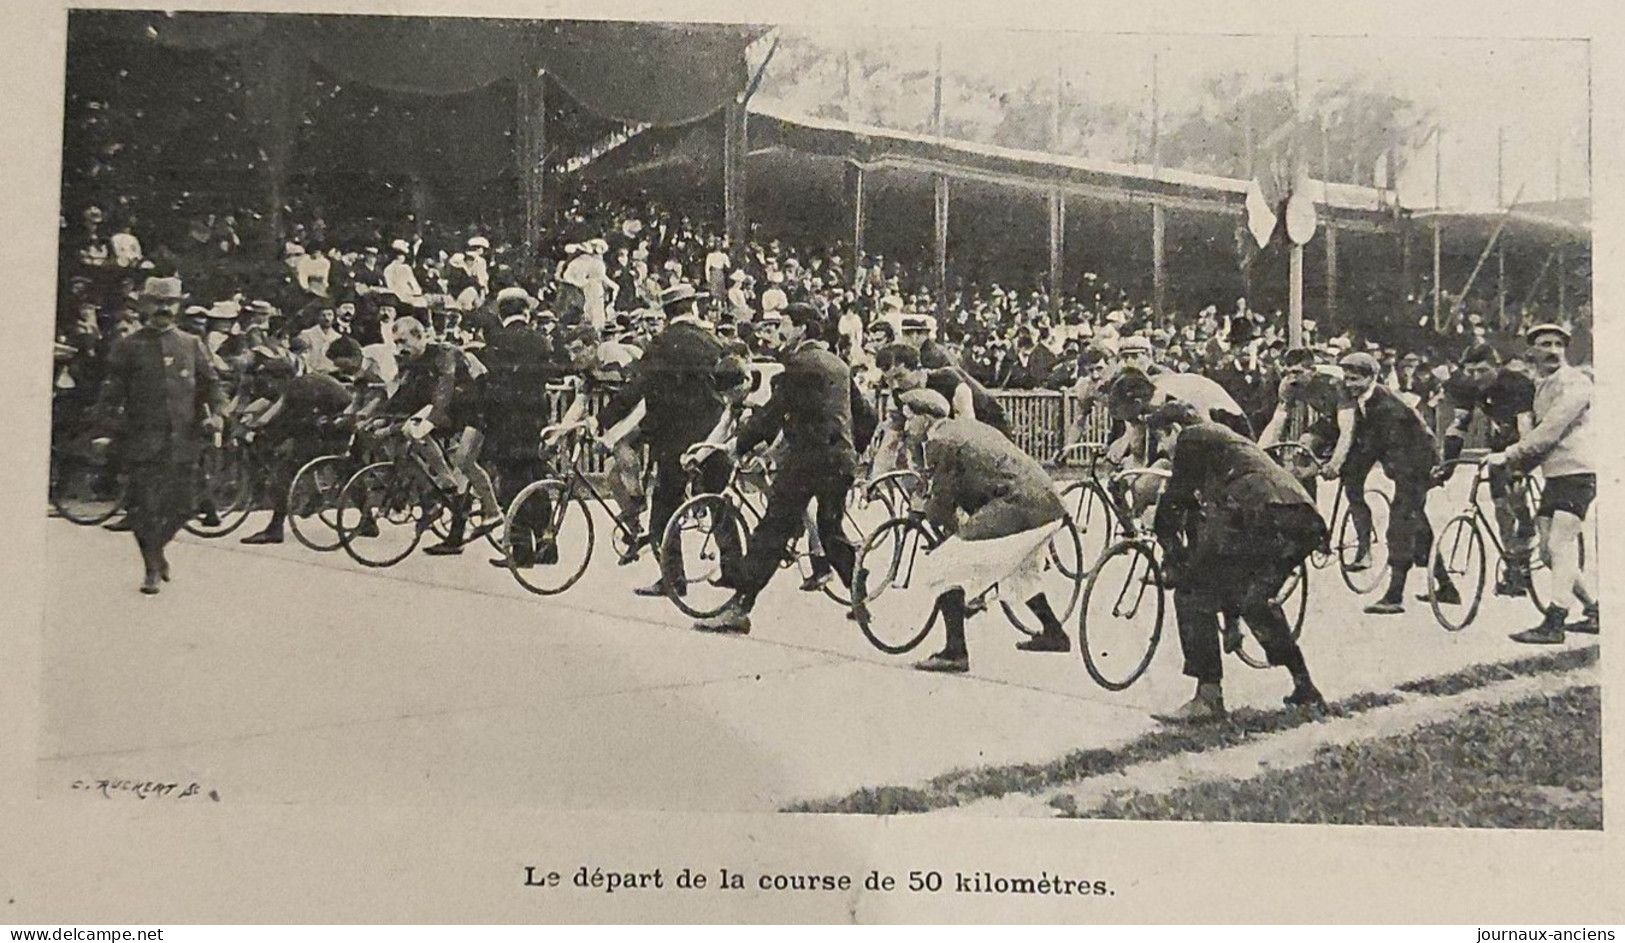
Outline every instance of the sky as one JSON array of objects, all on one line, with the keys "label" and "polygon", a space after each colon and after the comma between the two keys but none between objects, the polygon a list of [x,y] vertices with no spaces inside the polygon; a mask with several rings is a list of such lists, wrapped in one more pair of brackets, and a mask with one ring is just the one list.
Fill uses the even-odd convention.
[{"label": "sky", "polygon": [[[1444,140],[1433,139],[1414,154],[1399,182],[1400,199],[1406,206],[1482,209],[1498,206],[1497,138],[1503,134],[1504,200],[1511,201],[1521,188],[1524,203],[1589,195],[1588,64],[1586,43],[1582,40],[1347,37],[1306,35],[1300,39],[1300,80],[1307,100],[1319,83],[1339,83],[1358,77],[1392,89],[1435,113]],[[1150,110],[1152,50],[1158,50],[1161,110],[1165,114],[1193,108],[1206,77],[1238,71],[1263,78],[1273,73],[1292,74],[1294,42],[1292,36],[1095,34],[983,29],[969,32],[866,28],[862,31],[787,25],[779,29],[787,36],[805,36],[835,49],[884,44],[890,58],[907,68],[932,69],[939,39],[949,68],[993,77],[1015,89],[1038,77],[1053,78],[1058,62],[1070,93]],[[1437,193],[1434,182],[1436,155],[1443,184]],[[793,109],[796,101],[768,102]],[[884,94],[879,88],[857,94]]]}]

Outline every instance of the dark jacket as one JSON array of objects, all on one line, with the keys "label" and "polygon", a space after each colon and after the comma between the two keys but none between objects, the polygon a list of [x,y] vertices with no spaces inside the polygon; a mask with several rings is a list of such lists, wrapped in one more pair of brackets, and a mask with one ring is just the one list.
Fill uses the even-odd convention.
[{"label": "dark jacket", "polygon": [[1309,521],[1311,526],[1320,520],[1312,500],[1297,479],[1252,441],[1221,425],[1206,422],[1186,427],[1177,437],[1170,477],[1159,500],[1154,525],[1157,536],[1171,556],[1183,556],[1177,549],[1189,544],[1201,558],[1196,563],[1215,563],[1249,556],[1260,542],[1268,542],[1275,523],[1283,518],[1282,509],[1288,509],[1286,516]]},{"label": "dark jacket", "polygon": [[162,332],[144,328],[112,345],[106,364],[106,376],[97,407],[106,431],[118,433],[120,458],[132,462],[196,462],[202,447],[200,421],[223,405],[223,397],[208,350],[200,339],[177,329]]},{"label": "dark jacket", "polygon": [[1348,465],[1358,469],[1380,463],[1389,479],[1427,477],[1437,459],[1438,453],[1435,437],[1421,415],[1386,387],[1378,384],[1364,404],[1355,403],[1356,417],[1352,443],[1347,461]]},{"label": "dark jacket", "polygon": [[[428,417],[438,432],[454,432],[461,429],[467,418],[467,381],[462,382],[463,390],[459,390],[461,355],[455,348],[439,343],[430,343],[422,354],[412,359],[401,358],[398,388],[385,405],[387,414],[403,418],[416,413],[426,406],[432,407]],[[460,392],[465,400],[458,403]]]},{"label": "dark jacket", "polygon": [[628,383],[613,399],[608,410],[610,415],[626,416],[640,399],[645,402],[646,414],[640,426],[652,451],[676,452],[704,438],[713,428],[722,411],[722,401],[712,382],[712,372],[724,352],[720,342],[702,327],[685,321],[668,325],[653,338]]},{"label": "dark jacket", "polygon": [[1037,461],[1023,452],[999,431],[983,423],[964,419],[944,419],[932,427],[924,446],[930,481],[930,496],[925,514],[934,524],[951,532],[956,529],[956,510],[970,515],[957,532],[966,540],[983,540],[1009,536],[1059,520],[1065,512],[1049,476]]},{"label": "dark jacket", "polygon": [[551,363],[551,344],[542,334],[519,323],[509,326],[498,326],[486,329],[486,345],[479,355],[486,368],[484,399],[488,453],[497,458],[529,459],[535,456],[541,428],[547,423],[550,414],[546,384],[553,371]]},{"label": "dark jacket", "polygon": [[819,341],[804,341],[786,358],[784,371],[774,378],[772,395],[768,403],[753,412],[738,432],[737,447],[741,455],[783,433],[786,443],[783,465],[827,473],[853,473],[857,457],[852,409],[853,389],[848,366]]}]

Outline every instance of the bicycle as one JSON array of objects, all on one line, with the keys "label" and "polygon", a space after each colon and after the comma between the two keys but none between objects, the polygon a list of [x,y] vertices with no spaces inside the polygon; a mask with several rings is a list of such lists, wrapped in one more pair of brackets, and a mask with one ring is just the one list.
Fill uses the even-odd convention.
[{"label": "bicycle", "polygon": [[270,476],[267,464],[252,446],[253,438],[239,426],[228,432],[218,432],[202,451],[197,468],[198,484],[196,513],[183,524],[184,529],[197,536],[213,539],[229,535],[240,527],[257,505],[259,496],[264,493]]},{"label": "bicycle", "polygon": [[[475,487],[460,493],[451,485],[438,480],[406,440],[411,436],[401,425],[387,425],[380,430],[385,450],[394,457],[363,466],[340,489],[336,516],[341,547],[360,565],[377,568],[393,566],[414,552],[424,532],[433,530],[440,517],[466,504],[467,521],[474,531],[469,540],[484,536],[501,525],[501,510],[483,507]],[[471,476],[487,475],[478,464],[472,466]],[[426,416],[427,407],[412,418]]]},{"label": "bicycle", "polygon": [[[1371,528],[1364,555],[1361,550],[1357,524],[1344,501],[1344,491],[1340,481],[1335,483],[1332,511],[1329,517],[1331,541],[1311,553],[1310,561],[1316,569],[1325,569],[1335,558],[1343,583],[1358,595],[1367,595],[1381,587],[1386,569],[1373,563],[1384,540],[1392,501],[1380,488],[1368,487],[1364,492],[1366,504],[1371,511]],[[1300,442],[1281,442],[1264,449],[1277,463],[1301,479],[1318,477],[1325,467],[1325,460]],[[1365,566],[1356,566],[1363,559]]]},{"label": "bicycle", "polygon": [[[554,450],[554,469],[563,469],[562,473],[532,482],[519,491],[508,506],[507,521],[546,520],[541,531],[517,531],[510,522],[500,548],[516,581],[530,592],[545,596],[559,594],[571,588],[586,571],[594,553],[595,526],[587,498],[591,498],[609,517],[620,554],[620,564],[630,563],[640,554],[643,544],[642,535],[627,523],[585,471],[586,450],[593,442],[588,421],[548,426],[542,430],[542,441],[554,440],[555,445],[541,447]],[[536,553],[515,554],[513,540],[533,539]],[[567,547],[572,554],[567,561],[563,554]],[[573,556],[579,546],[580,558]]]},{"label": "bicycle", "polygon": [[115,461],[95,450],[87,438],[81,436],[61,445],[53,445],[51,451],[50,479],[48,489],[50,504],[64,519],[81,526],[97,526],[111,519],[124,508],[126,482]]},{"label": "bicycle", "polygon": [[[1084,584],[1078,635],[1079,647],[1087,672],[1096,683],[1112,691],[1125,690],[1147,671],[1160,642],[1167,605],[1159,543],[1129,503],[1128,492],[1139,477],[1167,480],[1172,472],[1158,468],[1133,468],[1113,473],[1106,486],[1122,535],[1093,566]],[[1307,608],[1308,564],[1302,561],[1275,593],[1274,601],[1284,608],[1293,604],[1296,610],[1287,614],[1292,639],[1300,638]],[[1268,667],[1267,658],[1249,633],[1242,633],[1234,617],[1225,616],[1223,648],[1254,669]],[[1127,566],[1120,576],[1117,569]]]},{"label": "bicycle", "polygon": [[[928,636],[941,612],[934,597],[927,601],[909,593],[913,590],[931,590],[930,584],[914,585],[914,574],[921,553],[928,557],[944,543],[947,537],[929,523],[920,512],[910,511],[891,519],[874,530],[861,545],[854,563],[850,610],[867,640],[877,649],[888,654],[907,654]],[[1066,598],[1065,612],[1055,612],[1062,624],[1076,611],[1081,579],[1056,564],[1054,559],[1070,550],[1074,561],[1081,559],[1082,552],[1078,532],[1069,515],[1063,514],[1046,546],[1045,572],[1059,574],[1064,593],[1047,582],[1043,591],[1053,610],[1055,598]],[[1029,624],[1009,601],[999,601],[1008,622],[1025,636],[1036,637],[1043,627]],[[985,610],[989,601],[998,594],[999,584],[995,583],[975,597],[967,600],[966,616]],[[889,595],[896,607],[877,616],[874,605]],[[928,603],[931,608],[927,620],[915,630],[913,619]],[[894,638],[889,633],[893,627],[902,627],[902,634]]]},{"label": "bicycle", "polygon": [[[338,514],[338,497],[344,485],[361,468],[370,463],[368,457],[372,449],[360,427],[351,424],[349,439],[339,451],[318,456],[302,464],[290,481],[287,498],[287,524],[295,539],[304,546],[318,552],[332,552],[341,548]],[[332,428],[341,428],[337,423]]]},{"label": "bicycle", "polygon": [[1098,464],[1104,458],[1108,447],[1099,443],[1081,442],[1063,448],[1057,461],[1064,463],[1072,453],[1083,453],[1087,459],[1084,476],[1067,484],[1061,494],[1063,506],[1067,509],[1078,531],[1082,550],[1078,575],[1080,579],[1087,574],[1087,570],[1110,546],[1116,532],[1113,505],[1099,478]]},{"label": "bicycle", "polygon": [[[1462,465],[1473,465],[1475,470],[1463,509],[1437,531],[1429,559],[1427,598],[1436,620],[1449,632],[1461,631],[1475,619],[1481,605],[1488,574],[1485,534],[1497,553],[1496,575],[1499,580],[1508,562],[1508,554],[1498,526],[1485,514],[1479,499],[1481,490],[1489,480],[1488,452],[1475,450],[1444,464],[1443,469],[1449,472]],[[1545,600],[1552,599],[1551,587],[1543,584],[1550,570],[1537,552],[1530,552],[1528,596],[1538,612],[1545,612]],[[1526,502],[1532,527],[1539,501],[1539,487],[1533,475],[1522,476],[1517,499]],[[1438,575],[1443,571],[1455,585],[1460,602],[1451,603],[1441,599],[1438,589]],[[1580,562],[1584,565],[1585,537],[1583,531],[1580,536]]]}]

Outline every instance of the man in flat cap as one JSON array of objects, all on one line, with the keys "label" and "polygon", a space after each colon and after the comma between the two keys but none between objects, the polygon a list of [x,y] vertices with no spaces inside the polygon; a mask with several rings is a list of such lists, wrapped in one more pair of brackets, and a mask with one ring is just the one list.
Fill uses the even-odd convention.
[{"label": "man in flat cap", "polygon": [[177,329],[176,322],[185,297],[179,278],[147,278],[134,303],[147,319],[142,329],[112,345],[98,407],[106,433],[96,440],[99,448],[106,448],[115,430],[120,440],[119,458],[128,475],[127,517],[145,564],[141,593],[155,596],[172,572],[163,550],[196,508],[197,469],[205,431],[219,431],[223,398],[208,349],[200,339]]}]

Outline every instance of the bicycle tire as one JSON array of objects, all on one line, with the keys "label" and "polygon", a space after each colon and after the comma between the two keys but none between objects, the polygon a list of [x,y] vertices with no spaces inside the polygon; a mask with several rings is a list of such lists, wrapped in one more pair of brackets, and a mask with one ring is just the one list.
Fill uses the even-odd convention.
[{"label": "bicycle tire", "polygon": [[[1069,582],[1070,590],[1066,596],[1064,610],[1055,613],[1058,622],[1064,626],[1076,610],[1080,598],[1085,577],[1083,550],[1080,533],[1069,515],[1065,515],[1061,527],[1045,546],[1045,567],[1052,567]],[[1024,620],[1020,613],[1025,607],[1025,600],[1012,601],[1001,599],[1000,604],[1008,621],[1019,631],[1032,638],[1042,633],[1042,626],[1037,624],[1035,619]],[[1055,599],[1050,599],[1053,610]],[[1063,549],[1057,550],[1058,542]]]},{"label": "bicycle tire", "polygon": [[52,449],[50,503],[62,517],[79,526],[97,526],[111,519],[125,506],[125,483],[122,476],[113,471],[105,462],[97,462],[67,450]]},{"label": "bicycle tire", "polygon": [[[1276,593],[1275,601],[1282,606],[1293,641],[1299,641],[1306,617],[1309,579],[1309,568],[1306,562],[1301,562]],[[1244,634],[1243,641],[1235,653],[1242,662],[1252,668],[1261,669],[1271,667],[1261,649],[1255,652],[1249,646],[1257,644],[1250,632]],[[1290,608],[1295,598],[1296,609]]]},{"label": "bicycle tire", "polygon": [[[357,471],[339,492],[338,517],[341,546],[349,556],[361,565],[373,568],[386,568],[402,561],[416,549],[429,525],[422,517],[412,517],[413,511],[423,512],[420,489],[411,483],[394,461],[372,463]],[[365,519],[388,526],[408,535],[403,549],[372,555],[366,552],[377,547],[384,529],[381,525],[376,536],[362,535],[357,526]],[[381,506],[394,518],[384,522],[374,511]]]},{"label": "bicycle tire", "polygon": [[1366,570],[1350,570],[1349,566],[1357,556],[1357,540],[1353,532],[1353,520],[1346,503],[1339,517],[1336,544],[1333,549],[1343,581],[1350,590],[1360,595],[1372,593],[1382,586],[1386,575],[1386,568],[1379,563],[1377,549],[1385,545],[1387,522],[1391,514],[1391,501],[1387,494],[1373,487],[1363,493],[1372,512],[1372,528],[1370,550],[1371,564]]},{"label": "bicycle tire", "polygon": [[1077,575],[1080,580],[1087,578],[1088,571],[1114,543],[1118,535],[1118,524],[1111,500],[1097,479],[1081,479],[1070,484],[1061,492],[1062,505],[1071,518],[1078,533],[1082,551],[1083,568]]},{"label": "bicycle tire", "polygon": [[[1166,593],[1154,554],[1144,540],[1128,539],[1114,544],[1092,569],[1084,587],[1079,611],[1078,646],[1087,672],[1096,683],[1110,691],[1123,691],[1145,674],[1158,649],[1166,610]],[[1112,642],[1102,638],[1102,618],[1091,618],[1098,591],[1102,599],[1116,592],[1117,598],[1105,612],[1116,615],[1122,601],[1137,584],[1154,589],[1149,629],[1142,633],[1146,638],[1144,654],[1139,656],[1129,655],[1126,672],[1109,674],[1102,662],[1111,652]],[[1115,559],[1131,555],[1128,573],[1120,587],[1113,585],[1116,575],[1106,576]],[[1131,608],[1136,615],[1144,601],[1142,597],[1135,599]],[[1095,637],[1091,637],[1091,622],[1095,625]]]},{"label": "bicycle tire", "polygon": [[[1426,578],[1428,602],[1436,620],[1446,631],[1459,632],[1472,623],[1480,607],[1485,587],[1487,563],[1484,538],[1474,514],[1468,511],[1451,519],[1436,535],[1430,552]],[[1437,591],[1436,574],[1441,567],[1452,577],[1461,600],[1456,606],[1442,602]],[[1461,579],[1471,579],[1471,594],[1462,583]],[[1457,555],[1464,545],[1466,549],[1465,559]]]},{"label": "bicycle tire", "polygon": [[[659,557],[662,575],[675,569],[684,574],[684,585],[679,587],[666,580],[662,581],[668,598],[686,615],[700,620],[719,614],[737,596],[737,592],[708,593],[704,602],[697,601],[696,592],[701,584],[715,585],[715,579],[721,576],[722,560],[720,547],[715,537],[720,528],[732,528],[738,536],[741,561],[747,552],[749,532],[736,505],[724,495],[702,494],[688,499],[674,511],[662,535]],[[690,573],[690,557],[682,543],[685,531],[698,532],[703,529],[704,533],[694,559],[699,568]],[[710,561],[716,560],[714,575]]]},{"label": "bicycle tire", "polygon": [[[538,595],[549,596],[559,594],[573,587],[589,568],[595,546],[595,527],[591,512],[581,497],[573,494],[569,483],[559,479],[542,479],[525,486],[510,503],[505,520],[509,522],[527,518],[523,511],[527,503],[546,499],[549,512],[542,543],[551,543],[557,554],[554,562],[520,566],[510,542],[516,535],[511,527],[503,527],[503,543],[500,548],[511,574],[523,588]],[[578,562],[565,562],[562,534],[571,526],[582,530],[581,539],[568,541],[584,546]]]},{"label": "bicycle tire", "polygon": [[[938,544],[936,537],[921,521],[907,516],[892,519],[873,530],[855,557],[852,590],[852,612],[865,638],[878,650],[891,655],[905,654],[916,648],[929,634],[935,623],[937,611],[934,607],[919,629],[897,641],[882,637],[870,605],[891,589],[908,589],[894,584],[901,572],[905,581],[911,581],[919,554],[922,550],[928,555]],[[883,569],[870,569],[878,554]],[[875,580],[877,574],[883,575],[883,579]]]},{"label": "bicycle tire", "polygon": [[182,525],[186,531],[200,537],[211,539],[227,536],[239,528],[249,516],[254,500],[254,480],[244,449],[240,447],[210,448],[205,449],[199,460],[199,503],[210,501],[219,524],[214,525],[204,524],[199,513],[193,515]]},{"label": "bicycle tire", "polygon": [[[339,492],[352,475],[350,460],[344,454],[317,456],[299,468],[289,484],[287,525],[296,540],[305,547],[318,552],[332,552],[340,549],[337,504]],[[318,502],[316,510],[303,514],[303,503],[308,500]]]}]

